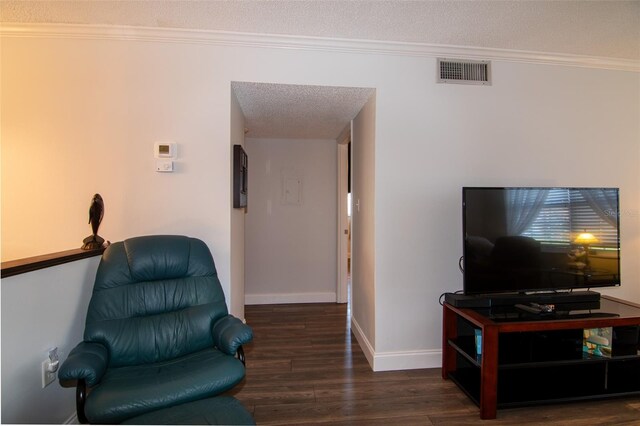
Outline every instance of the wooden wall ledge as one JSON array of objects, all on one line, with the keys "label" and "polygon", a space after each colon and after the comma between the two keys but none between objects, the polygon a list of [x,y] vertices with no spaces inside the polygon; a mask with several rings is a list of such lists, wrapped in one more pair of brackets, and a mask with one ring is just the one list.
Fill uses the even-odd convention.
[{"label": "wooden wall ledge", "polygon": [[106,247],[93,250],[83,250],[79,248],[50,254],[3,262],[1,264],[1,278],[9,277],[50,267],[88,258],[102,255]]}]

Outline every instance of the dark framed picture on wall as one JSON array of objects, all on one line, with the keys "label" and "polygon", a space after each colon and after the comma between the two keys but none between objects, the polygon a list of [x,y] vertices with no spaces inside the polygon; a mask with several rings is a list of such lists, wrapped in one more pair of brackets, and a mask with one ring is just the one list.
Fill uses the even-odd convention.
[{"label": "dark framed picture on wall", "polygon": [[248,157],[241,145],[234,145],[233,150],[233,208],[243,208],[247,206],[248,173]]}]

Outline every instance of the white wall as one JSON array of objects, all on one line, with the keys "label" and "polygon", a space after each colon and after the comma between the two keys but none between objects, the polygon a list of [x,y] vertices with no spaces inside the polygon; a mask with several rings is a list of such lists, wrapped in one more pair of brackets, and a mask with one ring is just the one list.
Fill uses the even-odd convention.
[{"label": "white wall", "polygon": [[[229,193],[231,206],[231,233],[230,237],[231,265],[230,289],[231,297],[230,313],[239,318],[244,319],[245,272],[244,273],[245,248],[244,244],[245,238],[245,209],[233,208],[233,190]],[[232,90],[231,97],[231,108],[230,113],[231,121],[230,125],[231,139],[231,148],[233,152],[233,145],[239,145],[244,146],[244,139],[245,119],[236,97]],[[230,159],[231,163],[231,174],[230,183],[232,189],[233,187],[233,153]]]},{"label": "white wall", "polygon": [[372,95],[352,123],[352,270],[352,328],[369,362],[373,367],[376,342],[376,246],[375,197],[376,180],[375,176],[376,150],[376,96]]},{"label": "white wall", "polygon": [[[602,292],[640,302],[640,264],[635,259],[640,247],[640,190],[639,75],[634,73],[521,63],[493,62],[493,86],[475,86],[434,84],[436,67],[419,68],[407,61],[396,70],[404,78],[392,91],[379,91],[376,142],[376,353],[414,356],[416,336],[399,330],[410,330],[421,335],[422,348],[440,348],[441,335],[425,329],[440,330],[441,310],[436,302],[441,292],[462,289],[462,277],[456,264],[462,252],[461,186],[484,186],[608,186],[621,188],[622,287]],[[423,363],[439,363],[439,353],[427,350],[421,352]],[[404,101],[404,108],[389,108]]]},{"label": "white wall", "polygon": [[[144,234],[183,234],[203,239],[212,251],[226,295],[230,299],[230,143],[230,82],[217,76],[218,60],[210,55],[210,49],[196,45],[99,40],[17,39],[2,38],[2,249],[3,260],[32,256],[79,247],[83,238],[91,233],[88,222],[88,206],[94,193],[101,193],[105,203],[105,216],[99,232],[106,240],[115,241]],[[179,146],[174,173],[156,173],[153,147],[155,141],[173,141]]]},{"label": "white wall", "polygon": [[[231,260],[230,177],[230,82],[243,81],[376,88],[375,166],[375,356],[381,369],[440,365],[441,325],[440,293],[462,289],[462,279],[456,264],[462,251],[460,189],[464,185],[543,185],[616,186],[621,188],[622,286],[606,293],[640,302],[640,264],[633,259],[640,249],[640,76],[635,72],[566,66],[505,59],[492,61],[493,85],[487,87],[435,84],[436,57],[415,51],[388,55],[384,49],[362,50],[363,42],[345,49],[325,43],[319,48],[280,49],[273,36],[263,43],[240,43],[181,33],[172,39],[171,32],[153,32],[143,41],[134,40],[145,31],[120,29],[102,37],[100,30],[62,39],[43,31],[32,37],[2,37],[2,251],[12,244],[42,245],[42,252],[77,247],[89,231],[86,209],[93,192],[101,192],[107,205],[101,235],[113,241],[133,235],[161,232],[184,233],[203,238],[212,249],[225,291],[229,297]],[[152,145],[155,140],[173,140],[179,144],[178,172],[164,176],[153,171]]]},{"label": "white wall", "polygon": [[41,383],[41,364],[47,357],[48,349],[57,346],[64,360],[72,348],[82,340],[87,309],[100,257],[95,257],[12,277],[2,279],[1,289],[2,351],[2,423],[65,423],[75,414],[75,388],[63,388],[57,381],[42,390]]},{"label": "white wall", "polygon": [[[335,140],[254,139],[246,138],[246,148],[249,159],[249,191],[248,212],[246,218],[245,247],[246,304],[280,303],[336,302],[337,256],[337,144]],[[285,178],[300,180],[299,195],[286,200],[283,187]]]}]

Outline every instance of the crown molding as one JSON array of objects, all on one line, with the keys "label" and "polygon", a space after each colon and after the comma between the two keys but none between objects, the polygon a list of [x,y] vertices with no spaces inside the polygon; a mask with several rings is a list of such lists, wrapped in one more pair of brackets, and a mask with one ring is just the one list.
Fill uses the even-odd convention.
[{"label": "crown molding", "polygon": [[460,58],[568,66],[636,72],[640,72],[640,60],[530,51],[418,43],[316,37],[232,32],[224,31],[97,25],[65,24],[42,24],[0,23],[0,36],[4,37],[112,40],[199,44],[280,49],[403,56]]}]

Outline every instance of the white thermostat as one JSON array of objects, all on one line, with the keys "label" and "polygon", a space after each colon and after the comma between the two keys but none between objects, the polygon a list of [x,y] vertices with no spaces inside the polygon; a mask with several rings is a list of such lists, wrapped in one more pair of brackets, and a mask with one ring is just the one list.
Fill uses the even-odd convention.
[{"label": "white thermostat", "polygon": [[156,158],[176,158],[177,154],[177,148],[176,143],[170,142],[156,142],[154,146],[154,154]]}]

